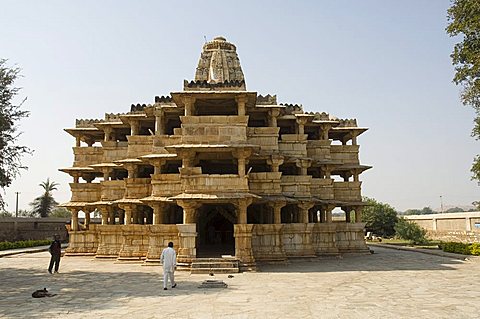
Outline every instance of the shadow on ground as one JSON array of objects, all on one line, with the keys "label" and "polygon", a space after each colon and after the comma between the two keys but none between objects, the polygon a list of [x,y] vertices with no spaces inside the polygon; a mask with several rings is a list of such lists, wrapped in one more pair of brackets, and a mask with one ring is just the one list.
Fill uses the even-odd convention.
[{"label": "shadow on ground", "polygon": [[291,259],[284,265],[265,263],[260,263],[258,269],[263,272],[283,273],[302,272],[339,272],[362,271],[399,271],[404,270],[408,271],[439,270],[455,270],[453,266],[463,262],[462,260],[439,256],[429,255],[417,252],[399,251],[378,247],[374,247],[375,254],[356,254],[346,255],[339,257],[322,257],[310,259]]}]

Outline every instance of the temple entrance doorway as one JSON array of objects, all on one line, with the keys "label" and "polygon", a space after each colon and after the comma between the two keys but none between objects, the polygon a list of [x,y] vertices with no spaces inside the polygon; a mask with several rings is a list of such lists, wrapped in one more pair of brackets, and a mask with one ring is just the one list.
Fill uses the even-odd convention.
[{"label": "temple entrance doorway", "polygon": [[235,249],[234,226],[236,219],[235,209],[233,205],[229,204],[219,204],[215,205],[209,204],[205,204],[198,210],[197,229],[198,233],[197,242],[197,257],[206,258],[206,257],[215,258],[219,258],[223,255],[235,255]]}]

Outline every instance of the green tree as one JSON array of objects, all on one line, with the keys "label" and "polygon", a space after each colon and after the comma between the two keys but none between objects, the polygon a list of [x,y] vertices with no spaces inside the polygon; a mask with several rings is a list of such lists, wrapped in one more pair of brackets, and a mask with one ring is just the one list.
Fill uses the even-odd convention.
[{"label": "green tree", "polygon": [[[447,33],[451,36],[461,36],[461,42],[455,44],[454,49],[451,55],[453,65],[455,66],[455,73],[453,81],[456,85],[462,85],[461,99],[463,104],[473,107],[476,113],[472,134],[477,140],[480,139],[480,1],[476,0],[453,0],[451,6],[448,10],[448,25],[446,29]],[[471,170],[473,179],[480,181],[480,155],[476,155]]]},{"label": "green tree", "polygon": [[362,214],[362,219],[366,224],[366,230],[372,232],[377,235],[386,236],[391,236],[395,234],[394,227],[398,219],[396,210],[388,204],[384,203],[378,202],[374,199],[369,198],[365,197],[364,200],[368,205],[363,209]]},{"label": "green tree", "polygon": [[66,208],[62,207],[58,207],[54,209],[53,210],[49,215],[49,217],[50,217],[69,218],[70,216],[71,218],[71,214]]},{"label": "green tree", "polygon": [[[30,153],[30,149],[25,146],[20,146],[16,144],[18,138],[20,134],[18,131],[17,122],[21,119],[29,115],[28,111],[21,110],[21,107],[26,99],[24,99],[18,104],[13,101],[18,94],[20,89],[13,84],[19,76],[20,68],[7,68],[5,59],[0,59],[0,187],[2,190],[10,185],[15,177],[19,174],[20,169],[27,169],[20,162],[21,157],[26,153]],[[0,192],[0,209],[5,208],[5,202]]]},{"label": "green tree", "polygon": [[54,182],[50,182],[48,177],[46,182],[39,184],[44,190],[44,193],[40,196],[34,199],[34,201],[30,204],[32,207],[32,212],[41,217],[48,217],[51,212],[58,204],[54,199],[51,193],[53,190],[57,190],[56,186],[60,185]]},{"label": "green tree", "polygon": [[422,228],[412,221],[407,220],[401,217],[397,222],[394,228],[397,236],[402,239],[411,241],[414,245],[415,244],[427,243],[426,235],[426,231]]}]

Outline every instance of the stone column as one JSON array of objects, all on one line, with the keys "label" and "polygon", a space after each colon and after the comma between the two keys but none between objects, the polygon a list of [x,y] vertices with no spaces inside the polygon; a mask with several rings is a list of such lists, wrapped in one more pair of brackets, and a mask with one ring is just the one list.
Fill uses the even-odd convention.
[{"label": "stone column", "polygon": [[195,202],[189,202],[181,200],[177,201],[177,204],[182,207],[183,211],[183,224],[195,224],[196,222],[196,210],[200,205],[199,203]]},{"label": "stone column", "polygon": [[107,225],[108,223],[108,217],[109,213],[107,207],[101,207],[100,209],[102,221],[101,224],[103,225]]},{"label": "stone column", "polygon": [[327,206],[326,210],[325,214],[326,212],[326,223],[332,223],[332,210],[336,207],[334,206],[331,205]]},{"label": "stone column", "polygon": [[112,127],[109,126],[105,126],[104,129],[104,141],[111,141]]},{"label": "stone column", "polygon": [[115,223],[115,212],[113,208],[111,207],[109,207],[108,212],[109,223],[110,225],[114,225]]},{"label": "stone column", "polygon": [[91,209],[85,209],[84,212],[85,213],[84,228],[88,230],[89,228],[90,221],[90,217]]},{"label": "stone column", "polygon": [[76,147],[80,147],[81,145],[81,136],[76,136]]},{"label": "stone column", "polygon": [[126,205],[122,207],[124,209],[125,213],[125,219],[124,224],[126,225],[130,225],[132,222],[132,207],[130,205]]},{"label": "stone column", "polygon": [[79,210],[76,208],[72,208],[74,209],[71,209],[72,218],[71,223],[71,230],[73,231],[77,231],[79,230],[78,221],[78,214]]},{"label": "stone column", "polygon": [[278,109],[273,109],[269,111],[269,119],[268,117],[269,123],[269,127],[277,127],[277,117],[279,116],[280,112]]},{"label": "stone column", "polygon": [[123,210],[119,210],[119,225],[124,225],[125,223],[125,212]]},{"label": "stone column", "polygon": [[241,96],[237,96],[236,98],[238,109],[238,115],[241,116],[245,116],[246,112],[246,96],[242,95]]},{"label": "stone column", "polygon": [[361,223],[362,221],[362,211],[363,207],[359,206],[358,205],[355,209],[355,223]]},{"label": "stone column", "polygon": [[256,266],[252,248],[252,232],[254,225],[252,224],[234,224],[235,249],[235,257],[240,260],[240,265],[242,270],[255,270]]},{"label": "stone column", "polygon": [[280,156],[272,155],[270,159],[269,157],[267,160],[267,164],[271,166],[272,173],[273,172],[279,172],[279,166],[283,164],[284,160],[284,158]]},{"label": "stone column", "polygon": [[309,209],[313,207],[314,205],[313,203],[309,202],[300,202],[302,203],[298,203],[297,206],[299,209],[299,223],[309,223],[308,217],[309,215]]},{"label": "stone column", "polygon": [[250,204],[251,204],[252,200],[251,198],[246,198],[244,199],[239,199],[235,205],[237,210],[237,224],[247,224],[247,209]]},{"label": "stone column", "polygon": [[304,134],[304,125],[306,124],[307,120],[307,118],[302,117],[298,117],[296,118],[296,122],[298,125],[296,130],[297,132],[297,134],[302,135]]},{"label": "stone column", "polygon": [[195,98],[188,96],[187,96],[185,97],[184,98],[185,112],[185,116],[190,116],[194,115],[194,108]]},{"label": "stone column", "polygon": [[156,110],[155,115],[155,135],[161,135],[165,134],[164,114],[165,113],[161,110]]},{"label": "stone column", "polygon": [[137,120],[130,120],[131,132],[131,136],[134,136],[139,134],[139,121]]},{"label": "stone column", "polygon": [[154,225],[163,224],[165,223],[165,206],[167,206],[163,203],[155,203],[150,206],[153,208],[153,223]]},{"label": "stone column", "polygon": [[192,261],[196,256],[196,238],[197,234],[196,229],[196,224],[177,224],[178,232],[179,242],[177,264],[190,265]]},{"label": "stone column", "polygon": [[354,131],[352,131],[352,145],[357,145],[357,133]]},{"label": "stone column", "polygon": [[346,223],[350,223],[351,221],[350,215],[351,209],[350,207],[345,207],[347,208],[342,208],[345,212],[345,221]]},{"label": "stone column", "polygon": [[300,159],[296,161],[296,165],[299,169],[300,167],[300,175],[304,175],[302,176],[308,175],[308,169],[311,165],[311,160],[304,159]]},{"label": "stone column", "polygon": [[278,201],[280,202],[272,202],[268,203],[269,206],[273,208],[274,225],[275,224],[281,224],[281,208],[285,206],[287,202],[283,201]]}]

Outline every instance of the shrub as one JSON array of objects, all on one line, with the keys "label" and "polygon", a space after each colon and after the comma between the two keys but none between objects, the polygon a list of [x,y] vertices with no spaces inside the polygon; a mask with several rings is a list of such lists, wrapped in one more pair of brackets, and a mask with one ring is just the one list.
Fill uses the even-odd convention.
[{"label": "shrub", "polygon": [[4,250],[22,248],[32,247],[39,246],[48,245],[52,242],[49,240],[26,240],[26,241],[6,242],[8,241],[0,242],[0,250]]},{"label": "shrub", "polygon": [[411,241],[414,244],[420,244],[425,243],[428,241],[425,236],[426,236],[426,231],[415,223],[411,221],[402,218],[399,219],[394,228],[398,237],[402,239]]},{"label": "shrub", "polygon": [[444,242],[439,245],[439,246],[443,251],[448,252],[467,255],[475,255],[480,256],[480,244],[478,243],[472,243],[472,244],[457,242]]}]

